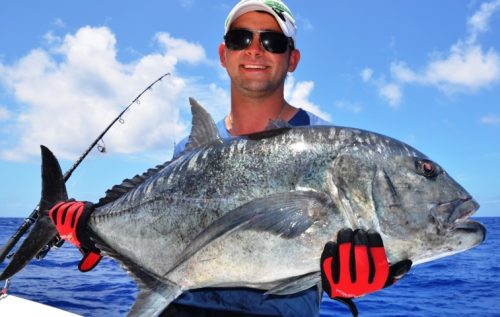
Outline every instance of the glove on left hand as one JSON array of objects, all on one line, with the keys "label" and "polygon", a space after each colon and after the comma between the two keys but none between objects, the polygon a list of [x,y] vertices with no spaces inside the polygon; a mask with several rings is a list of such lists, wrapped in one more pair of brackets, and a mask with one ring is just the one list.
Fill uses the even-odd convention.
[{"label": "glove on left hand", "polygon": [[90,239],[85,229],[90,215],[94,211],[94,206],[91,202],[71,201],[64,201],[58,203],[50,209],[49,214],[50,218],[55,225],[62,239],[68,241],[77,247],[82,252],[83,257],[78,266],[79,270],[83,272],[86,272],[91,270],[98,264],[102,257],[100,251]]}]

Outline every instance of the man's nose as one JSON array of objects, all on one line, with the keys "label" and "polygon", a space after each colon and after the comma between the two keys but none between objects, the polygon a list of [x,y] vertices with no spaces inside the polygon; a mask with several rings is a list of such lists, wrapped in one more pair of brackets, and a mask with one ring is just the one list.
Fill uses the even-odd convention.
[{"label": "man's nose", "polygon": [[251,53],[256,54],[260,54],[262,53],[264,49],[261,44],[260,41],[260,34],[258,33],[253,33],[253,37],[251,42],[249,46],[246,50]]}]

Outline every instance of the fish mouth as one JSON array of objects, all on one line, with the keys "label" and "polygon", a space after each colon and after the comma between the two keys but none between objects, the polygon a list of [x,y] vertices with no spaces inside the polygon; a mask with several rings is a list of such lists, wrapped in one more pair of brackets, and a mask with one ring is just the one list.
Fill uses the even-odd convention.
[{"label": "fish mouth", "polygon": [[455,207],[453,211],[448,220],[451,223],[457,225],[466,220],[479,209],[479,205],[474,199],[470,198],[465,200],[464,200]]},{"label": "fish mouth", "polygon": [[[459,229],[462,230],[467,230],[469,227],[468,223],[473,223],[468,218],[479,209],[479,205],[473,198],[467,198],[465,199],[459,199],[452,201],[435,205],[431,210],[431,214],[440,229],[451,230]],[[474,225],[469,228],[474,230]]]},{"label": "fish mouth", "polygon": [[484,241],[486,237],[486,228],[481,224],[477,222],[469,220],[466,220],[459,223],[455,226],[454,230],[477,235],[478,234],[482,236],[482,241],[481,239],[480,243],[484,242]]}]

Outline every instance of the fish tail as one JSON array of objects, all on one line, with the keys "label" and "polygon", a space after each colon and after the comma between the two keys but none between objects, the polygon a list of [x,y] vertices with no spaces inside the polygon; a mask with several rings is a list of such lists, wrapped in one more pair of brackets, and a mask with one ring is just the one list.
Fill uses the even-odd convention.
[{"label": "fish tail", "polygon": [[59,201],[68,199],[63,175],[58,160],[48,148],[42,145],[41,147],[42,165],[42,196],[38,208],[38,215],[34,224],[29,234],[17,251],[15,253],[7,266],[0,276],[0,280],[4,280],[11,277],[21,270],[55,238],[57,234],[57,230],[49,217],[49,209]]}]

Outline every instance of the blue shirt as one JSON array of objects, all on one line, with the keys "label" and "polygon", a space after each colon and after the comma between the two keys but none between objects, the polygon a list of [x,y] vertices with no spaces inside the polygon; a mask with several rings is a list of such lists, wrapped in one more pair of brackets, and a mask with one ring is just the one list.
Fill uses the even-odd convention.
[{"label": "blue shirt", "polygon": [[[247,288],[218,288],[193,290],[183,293],[174,303],[176,309],[182,311],[183,316],[201,316],[200,312],[192,312],[189,314],[183,310],[183,306],[196,307],[200,308],[204,311],[209,310],[215,311],[213,315],[207,314],[209,316],[217,316],[216,311],[220,311],[236,313],[244,313],[244,317],[253,316],[275,316],[298,317],[310,317],[319,316],[319,309],[318,304],[320,300],[318,289],[314,287],[307,290],[291,295],[282,296],[270,295],[263,295],[264,291]],[[313,114],[301,109],[297,113],[288,123],[293,126],[322,125],[328,125],[329,123]],[[231,139],[232,137],[226,127],[224,118],[216,124],[222,139]],[[185,138],[175,146],[174,157],[181,153],[187,142],[188,138]],[[291,261],[294,259],[284,259],[284,261]]]}]

